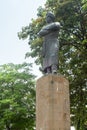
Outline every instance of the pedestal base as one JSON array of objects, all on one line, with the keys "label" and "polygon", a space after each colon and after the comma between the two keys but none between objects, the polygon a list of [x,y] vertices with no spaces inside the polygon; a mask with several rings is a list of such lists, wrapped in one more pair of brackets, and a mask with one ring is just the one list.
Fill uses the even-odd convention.
[{"label": "pedestal base", "polygon": [[36,130],[70,130],[70,111],[69,94],[69,84],[67,80],[62,76],[53,75],[49,74],[51,75],[44,76],[39,79],[38,79],[36,87]]}]

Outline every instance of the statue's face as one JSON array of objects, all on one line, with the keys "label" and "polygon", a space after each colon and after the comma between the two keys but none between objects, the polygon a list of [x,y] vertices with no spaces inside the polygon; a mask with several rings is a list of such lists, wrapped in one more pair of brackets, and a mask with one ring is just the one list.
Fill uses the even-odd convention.
[{"label": "statue's face", "polygon": [[46,22],[49,23],[53,22],[52,18],[48,16],[47,18],[46,16]]}]

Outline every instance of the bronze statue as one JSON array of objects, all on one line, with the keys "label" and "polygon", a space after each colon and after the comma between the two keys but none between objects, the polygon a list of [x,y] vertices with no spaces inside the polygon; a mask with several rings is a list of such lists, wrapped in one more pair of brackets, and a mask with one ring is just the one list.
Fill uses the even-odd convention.
[{"label": "bronze statue", "polygon": [[52,12],[48,12],[46,16],[46,19],[47,25],[42,28],[38,34],[38,36],[43,37],[44,39],[42,50],[43,61],[43,65],[42,68],[43,72],[48,74],[51,73],[57,73],[58,65],[58,54],[59,46],[58,35],[60,28],[60,23],[58,22],[54,22],[55,18],[54,14]]}]

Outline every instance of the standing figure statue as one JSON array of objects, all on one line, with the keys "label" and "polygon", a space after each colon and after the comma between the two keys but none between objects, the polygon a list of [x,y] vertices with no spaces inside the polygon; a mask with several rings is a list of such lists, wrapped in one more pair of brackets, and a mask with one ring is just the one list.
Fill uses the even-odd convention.
[{"label": "standing figure statue", "polygon": [[47,25],[42,28],[38,34],[39,37],[43,37],[44,39],[42,50],[43,64],[42,69],[43,73],[47,74],[51,73],[55,74],[57,73],[58,65],[58,56],[59,46],[58,35],[60,28],[60,23],[58,22],[53,22],[55,21],[55,17],[53,13],[52,12],[48,12],[46,16],[46,19]]}]

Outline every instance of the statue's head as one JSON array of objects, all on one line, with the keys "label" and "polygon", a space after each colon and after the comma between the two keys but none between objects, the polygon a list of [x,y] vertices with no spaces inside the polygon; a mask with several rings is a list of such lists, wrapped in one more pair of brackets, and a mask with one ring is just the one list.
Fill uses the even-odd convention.
[{"label": "statue's head", "polygon": [[54,22],[55,18],[54,14],[52,12],[48,12],[46,15],[46,22],[49,23]]}]

